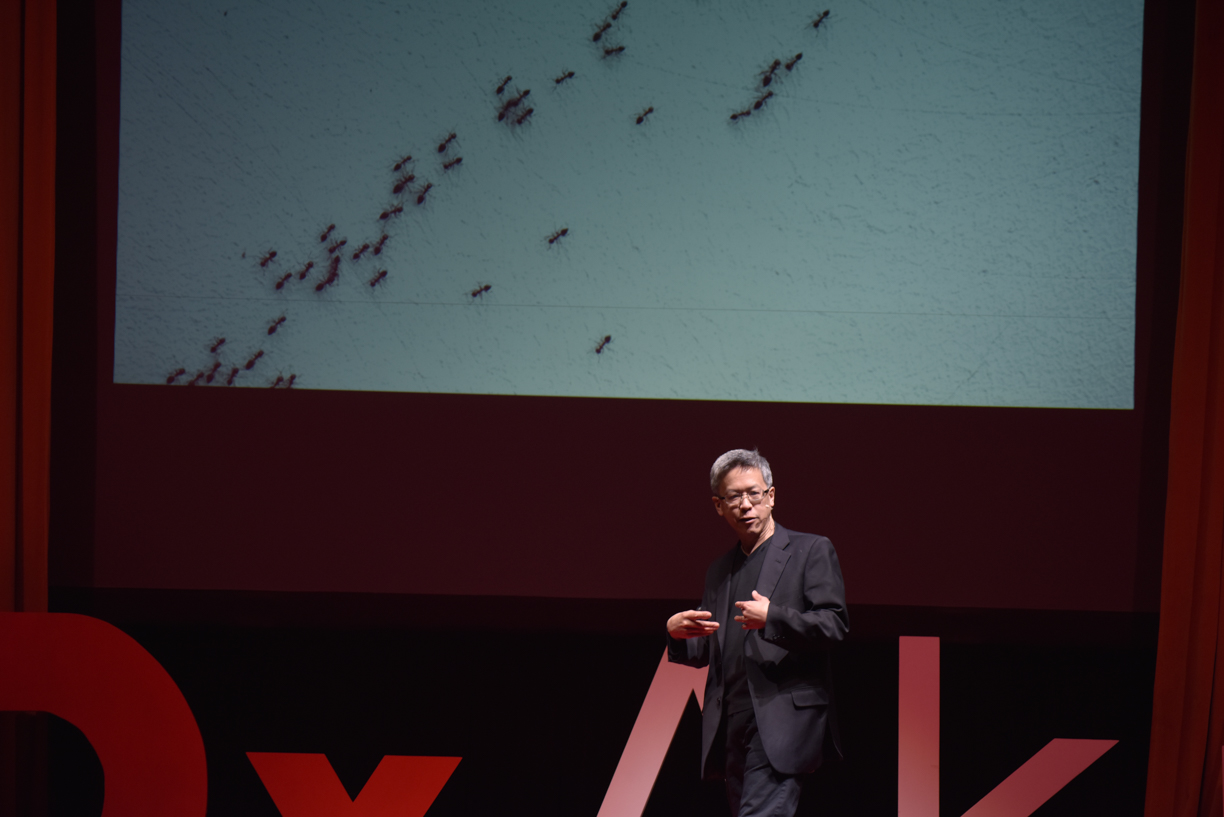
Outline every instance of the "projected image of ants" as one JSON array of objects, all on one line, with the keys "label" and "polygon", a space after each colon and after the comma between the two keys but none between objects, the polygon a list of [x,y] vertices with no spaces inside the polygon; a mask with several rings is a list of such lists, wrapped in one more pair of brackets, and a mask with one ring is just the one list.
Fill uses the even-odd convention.
[{"label": "projected image of ants", "polygon": [[492,289],[492,285],[488,284],[480,284],[469,293],[470,297],[473,302],[479,299],[483,299],[483,296]]},{"label": "projected image of ants", "polygon": [[568,235],[569,229],[566,227],[556,231],[548,237],[547,242],[550,245],[554,245],[562,238]]},{"label": "projected image of ants", "polygon": [[596,344],[594,351],[596,355],[602,355],[610,343],[612,339],[611,335],[606,335]]}]

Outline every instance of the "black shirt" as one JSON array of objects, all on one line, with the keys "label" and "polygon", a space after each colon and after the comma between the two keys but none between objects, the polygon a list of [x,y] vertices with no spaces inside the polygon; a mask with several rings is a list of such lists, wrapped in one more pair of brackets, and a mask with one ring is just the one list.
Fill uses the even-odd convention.
[{"label": "black shirt", "polygon": [[725,613],[725,619],[728,630],[723,644],[724,710],[728,713],[741,711],[752,708],[745,669],[744,652],[745,639],[751,631],[744,629],[742,623],[734,620],[739,611],[734,602],[753,600],[752,592],[756,587],[763,562],[763,555],[772,537],[761,543],[746,557],[741,548],[737,548],[731,568],[728,609]]}]

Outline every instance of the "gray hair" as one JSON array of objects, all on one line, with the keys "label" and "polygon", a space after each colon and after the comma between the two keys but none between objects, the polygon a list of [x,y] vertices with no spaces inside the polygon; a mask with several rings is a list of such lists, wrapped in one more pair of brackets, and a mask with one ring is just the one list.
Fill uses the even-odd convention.
[{"label": "gray hair", "polygon": [[723,454],[716,459],[710,471],[710,485],[712,494],[716,495],[721,482],[730,471],[739,468],[759,470],[768,488],[773,486],[773,478],[769,463],[757,450],[733,449]]}]

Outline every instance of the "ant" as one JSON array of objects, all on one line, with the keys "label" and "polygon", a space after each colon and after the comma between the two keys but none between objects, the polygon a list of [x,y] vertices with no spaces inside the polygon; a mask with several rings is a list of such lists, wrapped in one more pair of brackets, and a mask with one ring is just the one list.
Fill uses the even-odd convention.
[{"label": "ant", "polygon": [[380,254],[385,243],[390,237],[384,233],[375,245],[373,249],[373,254],[377,256]]},{"label": "ant", "polygon": [[223,336],[222,338],[217,339],[210,348],[210,354],[216,354],[219,349],[225,344],[226,340]]},{"label": "ant", "polygon": [[747,108],[743,110],[732,114],[731,113],[730,118],[732,121],[736,121],[741,118],[745,118],[751,115],[752,111],[752,108]]},{"label": "ant", "polygon": [[767,101],[774,96],[774,92],[769,91],[754,102],[753,106],[753,110],[760,110],[765,103]]},{"label": "ant", "polygon": [[284,380],[283,376],[278,374],[275,380],[270,387],[274,389],[278,387]]},{"label": "ant", "polygon": [[377,273],[368,283],[371,288],[374,288],[384,280],[388,274],[387,269],[381,269]]},{"label": "ant", "polygon": [[240,370],[240,368],[235,366],[232,369],[226,380],[226,386],[232,386],[236,377]]},{"label": "ant", "polygon": [[646,119],[650,114],[654,112],[653,106],[650,106],[641,113],[636,117],[636,124],[640,125],[644,123]]},{"label": "ant", "polygon": [[444,153],[451,142],[457,138],[456,133],[452,132],[437,146],[437,153]]},{"label": "ant", "polygon": [[503,121],[512,109],[518,106],[530,93],[530,89],[527,89],[516,96],[506,101],[499,112],[498,117],[498,121]]},{"label": "ant", "polygon": [[605,21],[592,36],[592,42],[599,42],[604,34],[612,27],[612,22],[608,21]]},{"label": "ant", "polygon": [[829,15],[829,10],[826,10],[822,13],[813,21],[812,26],[813,29],[818,29],[823,22]]},{"label": "ant", "polygon": [[342,239],[338,241],[333,243],[328,247],[328,251],[329,255],[334,255],[336,252],[347,244],[347,239]]},{"label": "ant", "polygon": [[337,255],[332,260],[327,277],[315,286],[315,291],[319,292],[336,281],[338,277],[338,270],[340,259]]},{"label": "ant", "polygon": [[358,249],[353,253],[352,258],[353,261],[359,260],[362,255],[368,250],[369,250],[371,245],[367,242],[365,243]]},{"label": "ant", "polygon": [[195,386],[199,381],[205,377],[205,372],[200,371],[185,385],[191,386]]},{"label": "ant", "polygon": [[530,117],[531,117],[534,111],[534,108],[528,107],[515,121],[515,125],[522,125]]},{"label": "ant", "polygon": [[205,376],[205,382],[210,385],[213,382],[216,372],[222,365],[220,361],[215,361],[212,367]]},{"label": "ant", "polygon": [[393,172],[399,173],[413,158],[411,155],[406,155],[393,165]]},{"label": "ant", "polygon": [[443,170],[448,171],[456,167],[462,163],[463,159],[461,156],[443,164]]},{"label": "ant", "polygon": [[284,387],[286,389],[291,389],[296,379],[296,374],[292,373],[286,381]]},{"label": "ant", "polygon": [[415,181],[415,174],[409,173],[398,179],[393,187],[393,195],[400,195],[408,185]]},{"label": "ant", "polygon": [[269,326],[267,333],[269,336],[275,333],[280,326],[285,323],[287,317],[282,315]]},{"label": "ant", "polygon": [[178,378],[186,373],[186,368],[179,368],[166,378],[166,384],[169,385],[173,384]]},{"label": "ant", "polygon": [[605,335],[603,339],[599,342],[595,349],[595,354],[601,354],[605,349],[612,339],[610,335]]},{"label": "ant", "polygon": [[510,81],[511,81],[513,76],[507,75],[498,87],[497,86],[496,93],[498,96],[502,95]]},{"label": "ant", "polygon": [[260,261],[260,268],[266,268],[269,263],[276,258],[277,254],[276,250],[271,250],[263,256]]},{"label": "ant", "polygon": [[547,240],[550,245],[552,245],[560,239],[568,234],[568,228],[562,228],[550,236]]},{"label": "ant", "polygon": [[562,74],[555,78],[554,81],[555,85],[559,85],[567,80],[571,79],[575,76],[575,72],[571,70],[567,70]]},{"label": "ant", "polygon": [[330,224],[326,229],[320,236],[320,243],[326,243],[331,233],[335,228],[336,224]]},{"label": "ant", "polygon": [[768,87],[771,83],[777,69],[782,66],[782,62],[778,59],[774,59],[769,68],[765,72],[761,72],[763,77],[761,83],[762,87]]},{"label": "ant", "polygon": [[263,350],[259,350],[248,360],[244,366],[244,369],[251,370],[259,359],[264,355]]},{"label": "ant", "polygon": [[308,261],[302,270],[297,273],[298,280],[303,280],[313,267],[315,263],[312,261]]},{"label": "ant", "polygon": [[803,58],[803,53],[799,51],[792,59],[785,63],[785,70],[790,73],[794,68],[797,63]]},{"label": "ant", "polygon": [[474,299],[483,298],[483,295],[491,290],[492,286],[493,285],[485,284],[474,289],[470,292],[470,296]]},{"label": "ant", "polygon": [[610,14],[609,19],[616,21],[628,5],[627,0],[622,0],[614,11]]},{"label": "ant", "polygon": [[293,277],[293,273],[289,272],[279,279],[275,285],[275,289],[279,291],[283,288],[287,281]]},{"label": "ant", "polygon": [[403,211],[403,205],[397,205],[393,207],[382,211],[379,217],[380,220],[386,220],[393,216],[400,215]]},{"label": "ant", "polygon": [[432,183],[427,183],[421,190],[416,200],[416,205],[421,205],[425,202],[427,194],[433,187]]},{"label": "ant", "polygon": [[607,47],[603,49],[604,58],[607,58],[621,55],[626,50],[624,45],[614,47]]}]

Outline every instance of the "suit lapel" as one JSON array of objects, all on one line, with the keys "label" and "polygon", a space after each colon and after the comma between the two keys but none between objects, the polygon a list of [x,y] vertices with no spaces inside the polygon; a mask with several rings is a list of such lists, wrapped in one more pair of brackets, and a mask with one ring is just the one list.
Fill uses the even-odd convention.
[{"label": "suit lapel", "polygon": [[767,598],[772,598],[775,589],[790,555],[786,549],[789,543],[789,533],[786,529],[775,523],[775,530],[768,553],[764,554],[766,560],[761,568],[756,587],[757,592]]}]

